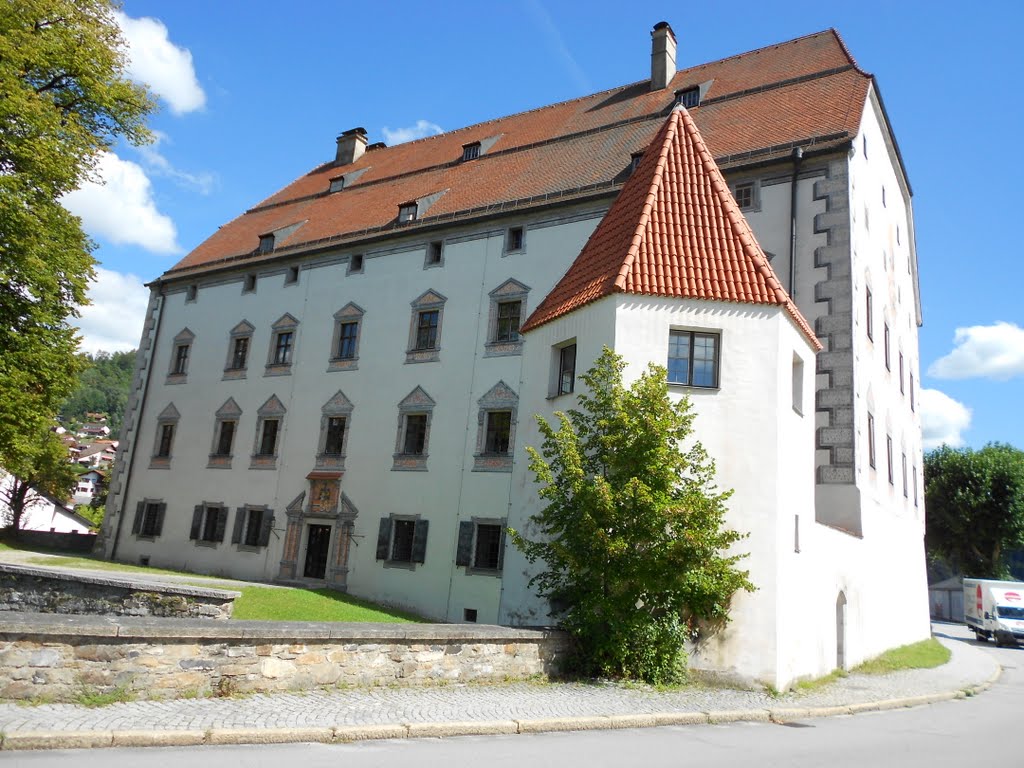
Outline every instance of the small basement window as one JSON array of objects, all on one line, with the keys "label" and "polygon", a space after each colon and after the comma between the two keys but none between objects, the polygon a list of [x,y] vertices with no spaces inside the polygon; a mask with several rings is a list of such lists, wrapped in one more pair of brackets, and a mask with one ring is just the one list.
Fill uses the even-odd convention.
[{"label": "small basement window", "polygon": [[417,217],[417,204],[414,200],[413,202],[404,203],[399,206],[399,212],[398,219],[399,223],[404,223],[414,221]]},{"label": "small basement window", "polygon": [[260,235],[259,242],[258,253],[268,253],[274,250],[275,238],[274,234],[268,234],[264,235]]},{"label": "small basement window", "polygon": [[689,88],[676,91],[676,104],[689,109],[699,106],[700,102],[700,86],[694,86]]},{"label": "small basement window", "polygon": [[463,151],[462,160],[467,161],[475,159],[480,156],[481,142],[473,142],[463,145]]}]

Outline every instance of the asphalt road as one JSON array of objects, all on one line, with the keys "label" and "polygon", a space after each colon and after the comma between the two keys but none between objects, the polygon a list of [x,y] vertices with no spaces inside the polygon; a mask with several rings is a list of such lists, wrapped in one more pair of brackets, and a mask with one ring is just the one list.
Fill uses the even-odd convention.
[{"label": "asphalt road", "polygon": [[[1016,738],[1024,705],[1024,668],[1024,649],[998,649],[991,643],[985,647],[1005,669],[1000,679],[986,692],[972,698],[911,709],[809,720],[786,724],[755,723],[569,733],[391,741],[341,745],[294,745],[82,750],[0,753],[0,763],[35,768],[54,766],[84,768],[136,768],[143,762],[170,768],[196,768],[207,765],[270,768],[299,765],[303,768],[358,768],[384,766],[486,764],[486,768],[542,768],[549,765],[561,768],[644,765],[739,767],[836,768],[908,768],[981,764],[995,766],[1024,766],[1024,750]],[[967,643],[979,645],[965,629],[946,625],[941,632]]]}]

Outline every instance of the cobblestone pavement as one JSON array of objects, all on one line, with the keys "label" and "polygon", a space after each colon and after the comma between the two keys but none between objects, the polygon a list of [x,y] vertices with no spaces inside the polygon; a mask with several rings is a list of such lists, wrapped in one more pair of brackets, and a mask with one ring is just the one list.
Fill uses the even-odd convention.
[{"label": "cobblestone pavement", "polygon": [[206,733],[220,729],[292,729],[496,721],[518,721],[664,713],[713,713],[726,713],[794,709],[815,709],[885,702],[891,705],[923,703],[912,699],[964,691],[986,685],[1000,672],[992,656],[968,641],[964,628],[937,623],[934,634],[953,651],[951,662],[937,669],[905,671],[881,676],[854,674],[813,691],[772,696],[765,692],[701,686],[672,691],[657,691],[641,686],[565,684],[454,685],[424,688],[379,688],[249,696],[227,699],[201,699],[127,702],[94,709],[65,704],[26,706],[10,703],[0,704],[0,734],[132,731],[188,731]]}]

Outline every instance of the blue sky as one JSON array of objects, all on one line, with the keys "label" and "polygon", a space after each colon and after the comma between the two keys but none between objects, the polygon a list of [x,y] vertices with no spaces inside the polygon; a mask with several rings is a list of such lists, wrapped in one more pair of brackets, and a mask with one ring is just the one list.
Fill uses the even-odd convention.
[{"label": "blue sky", "polygon": [[670,21],[678,37],[680,69],[836,26],[860,66],[876,76],[913,185],[924,324],[921,333],[922,408],[927,446],[941,441],[978,447],[993,439],[1024,447],[1024,316],[1019,295],[1024,282],[1024,264],[1014,223],[1022,154],[1014,144],[1023,113],[1019,98],[1024,67],[1019,38],[1023,5],[995,2],[972,7],[944,2],[777,3],[689,4],[592,0],[586,3],[527,0],[491,3],[220,2],[125,0],[121,23],[131,50],[132,74],[159,95],[161,110],[151,121],[159,142],[144,149],[121,146],[100,162],[104,186],[90,185],[67,200],[98,245],[99,277],[81,321],[84,349],[130,349],[137,345],[147,293],[141,284],[158,276],[225,222],[331,156],[337,133],[359,125],[390,144],[648,78],[651,28],[660,19]]}]

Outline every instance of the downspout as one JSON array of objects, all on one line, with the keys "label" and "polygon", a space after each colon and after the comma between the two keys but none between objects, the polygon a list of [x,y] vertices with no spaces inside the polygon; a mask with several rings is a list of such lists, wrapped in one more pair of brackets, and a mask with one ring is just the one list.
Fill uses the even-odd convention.
[{"label": "downspout", "polygon": [[797,186],[800,167],[803,155],[802,147],[795,147],[792,152],[793,164],[793,169],[791,185],[790,218],[789,280],[789,289],[790,297],[795,301],[797,293],[795,280],[796,276],[796,267],[795,263],[797,239]]},{"label": "downspout", "polygon": [[160,282],[158,304],[156,311],[156,323],[154,328],[149,360],[146,369],[146,376],[137,410],[138,418],[134,426],[134,433],[131,449],[131,455],[128,462],[127,473],[121,492],[120,509],[118,513],[118,520],[110,556],[111,561],[116,559],[117,552],[125,515],[125,504],[128,497],[129,488],[138,447],[138,436],[140,432],[142,415],[148,394],[149,384],[152,377],[152,367],[155,360],[162,318],[162,313],[164,297],[163,284]]}]

